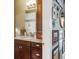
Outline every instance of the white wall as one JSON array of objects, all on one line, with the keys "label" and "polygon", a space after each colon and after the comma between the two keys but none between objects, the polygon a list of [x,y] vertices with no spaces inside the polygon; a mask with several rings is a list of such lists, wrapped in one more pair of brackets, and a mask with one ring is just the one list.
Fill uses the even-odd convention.
[{"label": "white wall", "polygon": [[52,59],[52,0],[42,0],[42,5],[43,5],[42,9],[43,13],[42,11],[43,18],[42,16],[43,22],[43,43],[44,41],[43,50],[43,55],[42,59]]},{"label": "white wall", "polygon": [[63,0],[57,0],[59,4],[63,7]]}]

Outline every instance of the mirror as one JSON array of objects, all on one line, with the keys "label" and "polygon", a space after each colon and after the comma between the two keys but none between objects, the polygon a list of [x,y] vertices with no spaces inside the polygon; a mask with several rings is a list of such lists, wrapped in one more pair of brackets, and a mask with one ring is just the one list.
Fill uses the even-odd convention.
[{"label": "mirror", "polygon": [[16,0],[13,2],[15,2],[14,6],[15,4],[14,9],[14,17],[15,15],[14,22],[15,25],[14,26],[14,36],[29,36],[34,37],[34,36],[36,33],[36,7],[37,9],[36,5],[37,7],[36,0]]},{"label": "mirror", "polygon": [[15,3],[14,6],[14,17],[15,15],[14,21],[15,25],[14,26],[15,30],[14,28],[14,34],[15,38],[17,36],[27,36],[36,37],[38,39],[42,39],[42,0],[15,0],[14,3]]}]

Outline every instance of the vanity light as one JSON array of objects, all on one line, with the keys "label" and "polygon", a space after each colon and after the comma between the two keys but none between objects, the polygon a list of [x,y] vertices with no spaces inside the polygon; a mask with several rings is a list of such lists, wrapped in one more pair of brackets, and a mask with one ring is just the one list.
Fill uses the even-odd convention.
[{"label": "vanity light", "polygon": [[36,0],[28,0],[30,1],[26,2],[26,6],[33,5],[31,4],[36,4]]},{"label": "vanity light", "polygon": [[31,4],[28,6],[27,7],[28,9],[32,8],[36,8],[36,6],[34,2],[33,4]]},{"label": "vanity light", "polygon": [[26,0],[26,7],[29,9],[36,8],[36,0],[30,0],[27,2]]}]

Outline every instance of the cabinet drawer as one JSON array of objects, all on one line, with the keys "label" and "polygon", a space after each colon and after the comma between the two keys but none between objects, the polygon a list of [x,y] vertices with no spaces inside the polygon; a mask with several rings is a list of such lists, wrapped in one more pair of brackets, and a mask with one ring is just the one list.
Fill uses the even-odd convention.
[{"label": "cabinet drawer", "polygon": [[33,42],[32,45],[32,49],[42,49],[42,43],[37,43]]},{"label": "cabinet drawer", "polygon": [[15,44],[25,45],[26,46],[30,46],[30,42],[28,41],[19,40],[15,40]]},{"label": "cabinet drawer", "polygon": [[32,59],[42,59],[42,50],[32,50]]}]

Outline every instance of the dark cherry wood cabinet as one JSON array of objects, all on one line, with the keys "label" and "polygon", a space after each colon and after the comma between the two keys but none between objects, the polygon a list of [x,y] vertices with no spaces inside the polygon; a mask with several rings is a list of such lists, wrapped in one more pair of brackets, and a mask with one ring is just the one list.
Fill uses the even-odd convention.
[{"label": "dark cherry wood cabinet", "polygon": [[14,47],[14,59],[42,59],[42,43],[38,43],[27,41],[19,40],[15,40],[14,43],[15,44]]},{"label": "dark cherry wood cabinet", "polygon": [[21,59],[21,52],[22,50],[19,45],[15,45],[14,54],[15,58],[13,59]]},{"label": "dark cherry wood cabinet", "polygon": [[42,0],[37,0],[37,6],[36,19],[36,36],[38,39],[42,39]]}]

